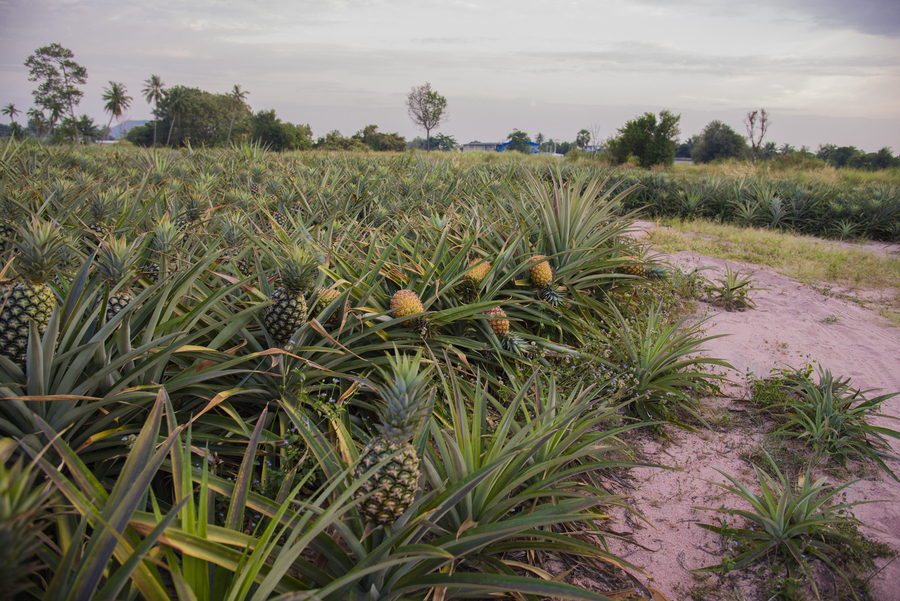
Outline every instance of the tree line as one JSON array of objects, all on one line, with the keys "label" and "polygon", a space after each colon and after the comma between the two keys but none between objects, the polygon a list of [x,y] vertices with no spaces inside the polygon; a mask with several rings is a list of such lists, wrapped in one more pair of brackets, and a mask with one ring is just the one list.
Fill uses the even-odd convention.
[{"label": "tree line", "polygon": [[[407,111],[414,124],[425,131],[425,137],[407,141],[396,133],[379,133],[377,125],[369,125],[347,138],[336,129],[314,140],[310,125],[283,122],[272,109],[253,112],[247,102],[248,92],[237,85],[225,95],[179,85],[166,88],[160,76],[153,74],[145,82],[140,94],[152,108],[154,119],[127,132],[126,140],[141,146],[167,145],[177,147],[189,144],[208,147],[228,145],[233,141],[254,141],[274,151],[316,149],[350,151],[403,151],[409,149],[456,151],[460,146],[452,136],[430,133],[447,119],[447,100],[428,84],[413,87],[407,95]],[[759,161],[789,155],[795,160],[816,159],[835,166],[871,170],[900,167],[900,159],[887,147],[871,154],[851,146],[823,145],[814,153],[804,146],[799,151],[787,143],[780,146],[765,138],[771,118],[764,108],[746,113],[746,138],[721,121],[713,120],[700,133],[680,142],[680,116],[664,109],[658,115],[648,112],[627,122],[615,135],[601,141],[597,124],[579,131],[572,142],[545,138],[541,132],[534,139],[517,128],[507,136],[508,150],[530,153],[535,143],[540,152],[570,155],[588,151],[619,165],[631,161],[644,168],[672,164],[676,158],[689,158],[697,164],[730,159]],[[76,116],[75,107],[79,105],[88,76],[86,68],[75,62],[72,51],[56,43],[40,48],[25,61],[30,80],[39,83],[33,92],[35,107],[28,110],[26,127],[15,120],[22,112],[11,103],[0,109],[11,121],[9,126],[0,123],[0,136],[49,138],[52,143],[93,141],[109,137],[113,119],[119,120],[134,102],[123,83],[110,81],[102,96],[110,121],[102,128],[86,115]]]}]

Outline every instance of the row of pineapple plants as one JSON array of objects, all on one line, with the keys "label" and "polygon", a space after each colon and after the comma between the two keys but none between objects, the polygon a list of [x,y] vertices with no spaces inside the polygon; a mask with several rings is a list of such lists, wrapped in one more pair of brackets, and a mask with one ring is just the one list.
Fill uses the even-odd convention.
[{"label": "row of pineapple plants", "polygon": [[[561,175],[503,165],[489,168],[403,156],[384,160],[235,151],[92,151],[7,145],[0,157],[6,271],[0,330],[6,341],[0,354],[1,435],[19,441],[13,454],[34,459],[56,488],[36,524],[54,544],[44,549],[27,584],[37,598],[129,592],[147,598],[239,598],[305,591],[323,598],[401,598],[433,589],[480,594],[495,590],[575,598],[604,598],[566,585],[526,578],[511,568],[516,553],[555,550],[616,564],[637,578],[639,571],[588,543],[555,532],[566,524],[597,536],[602,507],[618,501],[598,482],[587,499],[579,477],[624,462],[616,453],[623,428],[599,428],[633,403],[603,380],[559,390],[552,379],[529,373],[583,352],[586,341],[611,333],[639,287],[665,275],[627,235],[629,222],[618,214],[632,189],[610,189],[608,179],[582,177],[563,183]],[[70,559],[89,551],[95,567],[76,568]],[[305,473],[286,440],[303,450]],[[214,564],[223,577],[202,576]],[[63,498],[77,511],[57,509]]]}]

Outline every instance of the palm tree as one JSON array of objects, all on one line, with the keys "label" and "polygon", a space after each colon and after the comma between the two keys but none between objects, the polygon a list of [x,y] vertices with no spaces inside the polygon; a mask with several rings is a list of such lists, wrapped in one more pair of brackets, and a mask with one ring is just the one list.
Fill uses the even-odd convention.
[{"label": "palm tree", "polygon": [[0,110],[0,114],[7,115],[11,118],[11,122],[15,122],[15,117],[22,112],[18,110],[13,103],[10,103]]},{"label": "palm tree", "polygon": [[[158,75],[153,75],[148,79],[143,82],[147,85],[141,90],[147,102],[155,104],[154,116],[156,116],[156,112],[158,109],[159,103],[163,96],[164,83]],[[153,145],[155,146],[157,141],[156,136],[156,118],[154,121],[154,132]]]},{"label": "palm tree", "polygon": [[243,103],[245,99],[250,93],[247,91],[241,91],[241,85],[235,85],[231,94],[233,101],[233,113],[226,142],[227,146],[230,141],[230,137],[232,130],[233,124],[238,106],[239,103]]},{"label": "palm tree", "polygon": [[110,113],[110,119],[106,129],[109,130],[113,118],[120,119],[124,111],[128,110],[132,101],[132,97],[128,96],[124,84],[110,81],[110,88],[104,88],[102,99],[107,101],[104,109]]},{"label": "palm tree", "polygon": [[27,115],[31,120],[35,135],[39,138],[43,137],[43,134],[46,133],[47,121],[43,111],[33,107],[27,111]]},{"label": "palm tree", "polygon": [[171,120],[166,145],[169,145],[175,121],[185,107],[187,99],[186,89],[181,86],[176,86],[165,92],[166,107],[170,110],[170,116]]}]

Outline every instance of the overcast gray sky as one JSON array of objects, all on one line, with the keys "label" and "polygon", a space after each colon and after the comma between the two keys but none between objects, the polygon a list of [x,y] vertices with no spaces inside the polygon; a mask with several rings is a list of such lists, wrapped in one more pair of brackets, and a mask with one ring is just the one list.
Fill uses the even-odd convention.
[{"label": "overcast gray sky", "polygon": [[744,134],[743,117],[749,109],[765,108],[772,116],[767,140],[814,148],[823,143],[853,145],[872,152],[886,145],[900,152],[900,3],[896,0],[440,0],[91,0],[0,0],[0,106],[12,102],[24,113],[33,103],[24,60],[38,48],[55,42],[71,49],[90,76],[78,111],[106,124],[101,93],[110,80],[124,83],[134,100],[129,119],[150,119],[150,107],[140,95],[143,80],[156,73],[169,86],[179,84],[225,94],[237,83],[250,92],[248,101],[254,111],[273,108],[283,120],[311,125],[316,138],[336,129],[349,136],[369,124],[410,138],[420,134],[406,115],[405,97],[411,87],[428,82],[448,100],[449,119],[438,130],[461,141],[502,141],[514,129],[571,141],[580,129],[598,125],[604,138],[643,112],[668,109],[681,116],[682,139],[700,132],[707,123],[718,118]]}]

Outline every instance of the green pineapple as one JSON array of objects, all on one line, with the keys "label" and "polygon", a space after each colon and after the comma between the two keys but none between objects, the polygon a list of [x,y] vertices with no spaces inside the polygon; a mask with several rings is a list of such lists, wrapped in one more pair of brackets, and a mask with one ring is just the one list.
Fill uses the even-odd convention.
[{"label": "green pineapple", "polygon": [[108,222],[110,217],[114,211],[114,207],[104,195],[99,195],[92,198],[88,201],[88,209],[87,230],[84,239],[89,244],[95,245],[101,240],[107,237],[112,230]]},{"label": "green pineapple", "polygon": [[56,303],[55,295],[46,282],[55,276],[60,259],[59,255],[63,241],[59,226],[34,218],[30,224],[19,231],[15,245],[19,254],[16,265],[20,280],[2,287],[0,302],[0,353],[21,365],[25,365],[30,321],[35,323],[40,334],[44,333]]},{"label": "green pineapple", "polygon": [[193,195],[189,195],[184,205],[184,209],[176,219],[174,223],[175,228],[181,233],[192,233],[198,228],[203,216],[202,206]]},{"label": "green pineapple", "polygon": [[367,383],[382,399],[378,406],[383,424],[375,426],[380,434],[371,440],[362,451],[353,472],[354,480],[361,480],[370,469],[391,457],[375,474],[363,481],[356,494],[356,498],[367,497],[358,507],[364,518],[370,524],[391,524],[401,516],[414,501],[419,488],[419,458],[414,447],[409,442],[419,431],[430,414],[435,393],[431,383],[430,366],[421,370],[421,351],[413,357],[401,356],[389,358],[392,374],[387,374],[379,368],[380,374],[385,381],[384,385]]},{"label": "green pineapple", "polygon": [[664,266],[658,265],[653,265],[642,262],[641,259],[631,256],[625,256],[626,262],[621,265],[618,269],[619,273],[627,274],[655,280],[664,279],[668,276],[668,271]]},{"label": "green pineapple", "polygon": [[265,309],[264,326],[274,340],[281,344],[286,343],[291,337],[307,320],[307,309],[305,294],[312,286],[317,276],[318,258],[308,251],[295,245],[282,252],[276,259],[279,266],[278,273],[280,284],[271,297],[272,304]]},{"label": "green pineapple", "polygon": [[223,249],[219,261],[223,265],[227,265],[234,261],[235,267],[240,274],[246,276],[251,272],[250,263],[247,258],[240,259],[235,261],[236,256],[239,255],[243,247],[247,245],[247,236],[244,230],[240,226],[236,216],[227,216],[220,221],[217,231],[219,237],[221,241],[220,245]]},{"label": "green pineapple", "polygon": [[182,234],[169,217],[165,216],[155,225],[152,245],[154,252],[154,261],[145,266],[144,273],[153,283],[158,283],[161,272],[167,271],[167,268],[173,264],[176,258],[177,245]]},{"label": "green pineapple", "polygon": [[[107,323],[134,301],[134,297],[130,290],[130,285],[134,278],[134,255],[140,239],[129,245],[124,237],[113,237],[101,243],[97,257],[97,266],[98,274],[107,285],[109,290],[122,283],[117,293],[109,295],[105,316]],[[101,297],[97,302],[103,302]]]}]

